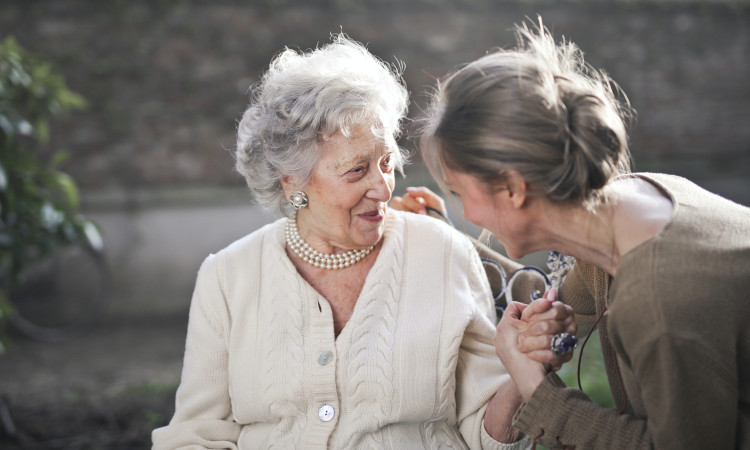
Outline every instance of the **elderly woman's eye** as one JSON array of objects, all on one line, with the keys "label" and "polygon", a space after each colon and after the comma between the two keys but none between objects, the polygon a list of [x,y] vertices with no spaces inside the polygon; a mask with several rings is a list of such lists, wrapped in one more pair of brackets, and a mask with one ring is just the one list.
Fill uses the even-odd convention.
[{"label": "elderly woman's eye", "polygon": [[388,155],[381,163],[381,165],[388,171],[393,168],[393,159],[391,155]]},{"label": "elderly woman's eye", "polygon": [[367,171],[367,167],[363,165],[357,166],[347,171],[344,175],[346,180],[352,181],[356,181],[360,179],[365,175]]}]

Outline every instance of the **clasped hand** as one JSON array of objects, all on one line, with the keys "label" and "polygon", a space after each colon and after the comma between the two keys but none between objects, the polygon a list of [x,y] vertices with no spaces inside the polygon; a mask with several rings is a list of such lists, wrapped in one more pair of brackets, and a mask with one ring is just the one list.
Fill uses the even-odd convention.
[{"label": "clasped hand", "polygon": [[506,309],[497,327],[497,332],[494,342],[497,354],[509,372],[523,398],[527,401],[549,371],[558,369],[572,358],[573,352],[557,355],[550,348],[554,335],[560,333],[576,334],[577,329],[572,308],[556,300],[557,292],[553,289],[546,293],[544,297],[527,304],[512,302]]}]

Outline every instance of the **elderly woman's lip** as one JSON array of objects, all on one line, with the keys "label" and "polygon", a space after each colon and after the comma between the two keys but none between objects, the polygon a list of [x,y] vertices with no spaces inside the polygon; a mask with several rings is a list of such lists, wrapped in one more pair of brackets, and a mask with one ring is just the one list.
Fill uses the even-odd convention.
[{"label": "elderly woman's lip", "polygon": [[365,220],[372,221],[377,221],[381,220],[385,216],[384,215],[381,211],[377,210],[371,210],[373,211],[369,211],[359,214],[358,215],[358,216]]}]

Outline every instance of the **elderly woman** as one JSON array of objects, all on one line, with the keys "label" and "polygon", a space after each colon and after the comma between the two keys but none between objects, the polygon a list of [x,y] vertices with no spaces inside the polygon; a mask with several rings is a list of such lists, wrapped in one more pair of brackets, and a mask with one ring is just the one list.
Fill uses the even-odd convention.
[{"label": "elderly woman", "polygon": [[[476,252],[465,237],[432,219],[394,211],[387,207],[394,185],[394,171],[400,169],[405,159],[395,140],[407,106],[407,94],[396,70],[380,62],[362,46],[340,35],[331,44],[304,54],[286,49],[272,61],[238,127],[236,166],[261,204],[282,209],[288,216],[261,228],[206,259],[201,267],[191,305],[182,379],[171,424],[153,432],[154,448],[395,448],[519,448],[528,443],[509,425],[521,399],[494,351],[495,320],[489,287]],[[566,307],[541,300],[536,309],[548,319],[546,332],[574,331]],[[561,361],[550,356],[548,363],[560,365]]]},{"label": "elderly woman", "polygon": [[[525,354],[543,340],[554,348],[548,337],[528,337],[528,320],[533,320],[533,309],[511,303],[500,322],[495,342],[498,354],[515,381],[525,402],[514,419],[514,425],[546,446],[569,448],[630,448],[721,449],[750,447],[750,310],[747,303],[750,287],[750,210],[704,190],[682,178],[663,174],[627,173],[629,157],[623,105],[615,99],[608,77],[584,64],[580,50],[568,41],[558,46],[541,24],[537,33],[526,26],[518,27],[519,48],[488,54],[450,75],[438,86],[423,134],[423,152],[434,176],[462,202],[464,218],[493,232],[514,259],[536,250],[552,249],[578,258],[572,277],[565,282],[559,296],[582,315],[598,320],[609,380],[618,411],[599,407],[579,390],[566,388],[562,380]],[[437,201],[423,191],[412,190],[404,201],[410,210]]]}]

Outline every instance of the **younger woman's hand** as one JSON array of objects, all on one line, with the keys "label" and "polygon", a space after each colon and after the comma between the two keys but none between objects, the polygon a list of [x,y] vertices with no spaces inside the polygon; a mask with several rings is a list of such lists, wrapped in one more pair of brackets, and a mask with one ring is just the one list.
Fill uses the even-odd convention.
[{"label": "younger woman's hand", "polygon": [[427,207],[433,208],[445,216],[446,210],[444,200],[439,196],[426,187],[407,187],[407,192],[403,197],[395,196],[392,199],[390,205],[393,209],[421,214],[427,214]]},{"label": "younger woman's hand", "polygon": [[518,349],[532,359],[543,364],[553,370],[557,370],[572,358],[573,352],[557,355],[550,348],[554,335],[561,333],[567,333],[574,336],[577,331],[577,326],[572,308],[556,300],[556,292],[554,289],[547,292],[543,298],[533,301],[522,313],[521,319],[529,325],[526,329],[519,333],[518,342]]}]

